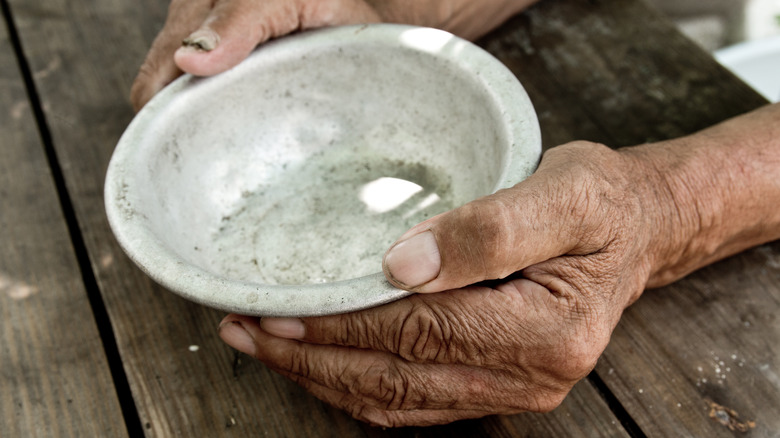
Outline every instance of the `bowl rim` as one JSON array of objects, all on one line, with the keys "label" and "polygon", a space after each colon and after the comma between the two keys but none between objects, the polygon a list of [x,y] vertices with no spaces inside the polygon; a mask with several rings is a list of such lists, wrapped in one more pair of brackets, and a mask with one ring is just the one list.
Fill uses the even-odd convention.
[{"label": "bowl rim", "polygon": [[[220,75],[209,78],[196,78],[190,75],[183,75],[157,94],[133,119],[121,137],[112,155],[106,175],[104,197],[109,225],[122,249],[137,266],[157,283],[191,301],[229,312],[255,316],[314,316],[350,312],[380,305],[408,296],[411,292],[397,288],[388,282],[382,272],[356,278],[327,283],[294,285],[271,285],[224,278],[187,262],[170,249],[145,225],[145,218],[133,208],[132,184],[133,174],[125,165],[138,157],[136,145],[158,114],[180,93],[184,93],[196,81],[219,80]],[[510,150],[494,190],[510,187],[528,177],[535,170],[541,156],[541,134],[534,108],[525,90],[512,72],[497,59],[477,45],[441,30],[415,26],[382,23],[376,24],[330,27],[302,32],[265,43],[234,69],[234,74],[253,67],[252,60],[263,54],[293,46],[312,49],[333,41],[385,43],[392,47],[424,51],[450,61],[481,82],[494,104],[502,113]],[[409,31],[423,33],[432,40],[449,41],[458,45],[458,50],[431,50],[428,46],[412,44],[400,37]]]}]

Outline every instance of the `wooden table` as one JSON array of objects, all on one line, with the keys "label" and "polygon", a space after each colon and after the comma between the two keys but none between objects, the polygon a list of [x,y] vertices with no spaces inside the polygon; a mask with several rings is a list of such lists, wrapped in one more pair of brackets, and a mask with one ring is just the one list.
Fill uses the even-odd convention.
[{"label": "wooden table", "polygon": [[[667,288],[650,291],[626,312],[595,372],[577,385],[561,407],[551,413],[496,417],[433,428],[386,430],[369,427],[324,404],[251,359],[237,354],[218,339],[215,329],[223,313],[188,302],[154,284],[125,257],[110,233],[103,210],[102,189],[106,166],[117,139],[133,116],[127,97],[133,76],[167,11],[165,0],[1,0],[6,25],[0,25],[0,308],[0,436],[196,436],[350,437],[377,436],[634,436],[671,437],[778,436],[780,432],[780,243],[767,244],[702,270]],[[594,140],[618,147],[684,135],[766,103],[676,31],[655,12],[637,0],[546,0],[480,42],[518,74],[537,107],[546,148],[575,139]]]}]

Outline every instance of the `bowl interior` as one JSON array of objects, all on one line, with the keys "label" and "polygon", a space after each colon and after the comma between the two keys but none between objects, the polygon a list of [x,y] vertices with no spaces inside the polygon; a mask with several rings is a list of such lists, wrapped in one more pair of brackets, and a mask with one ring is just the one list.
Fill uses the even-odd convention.
[{"label": "bowl interior", "polygon": [[482,83],[450,61],[401,44],[349,44],[327,41],[291,50],[259,50],[252,68],[245,68],[219,81],[191,79],[189,90],[173,97],[150,125],[143,142],[135,180],[144,196],[136,208],[148,219],[151,232],[182,259],[218,276],[266,284],[323,283],[380,272],[382,254],[409,226],[495,190],[509,146],[504,118]]},{"label": "bowl interior", "polygon": [[379,24],[322,29],[290,36],[263,45],[237,67],[211,78],[180,77],[157,95],[133,120],[114,151],[106,176],[105,195],[109,223],[123,249],[151,278],[186,298],[227,311],[263,316],[311,316],[359,310],[409,295],[387,283],[381,271],[382,253],[407,229],[422,220],[523,180],[534,171],[541,153],[540,133],[531,101],[512,73],[484,50],[443,31],[399,25]]}]

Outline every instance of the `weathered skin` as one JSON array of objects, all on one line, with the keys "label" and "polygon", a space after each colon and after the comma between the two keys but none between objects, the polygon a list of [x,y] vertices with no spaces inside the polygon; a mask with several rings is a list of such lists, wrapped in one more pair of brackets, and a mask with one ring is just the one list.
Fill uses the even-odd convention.
[{"label": "weathered skin", "polygon": [[[780,237],[780,183],[776,177],[780,164],[780,105],[774,105],[686,138],[616,151],[580,141],[549,150],[536,174],[523,183],[420,224],[403,237],[426,233],[434,235],[441,261],[433,279],[410,289],[425,292],[380,308],[346,315],[304,319],[256,319],[231,315],[221,325],[221,336],[231,345],[254,356],[324,400],[350,412],[356,418],[382,425],[434,424],[490,414],[550,410],[559,404],[574,384],[594,367],[624,309],[639,297],[645,287],[667,284],[702,266],[756,244]],[[413,270],[430,263],[422,251],[386,269],[392,281],[394,270]],[[463,286],[487,279],[500,278],[516,271],[521,273],[488,286]]]},{"label": "weathered skin", "polygon": [[[367,422],[389,426],[434,424],[498,413],[550,410],[559,404],[574,384],[594,367],[624,309],[638,298],[645,288],[665,285],[702,266],[761,243],[780,238],[780,105],[771,105],[684,138],[614,151],[600,145],[578,141],[547,151],[537,172],[524,182],[417,225],[401,237],[384,258],[384,268],[390,282],[420,294],[374,309],[343,315],[302,319],[258,319],[229,314],[220,326],[220,336],[231,346],[251,355],[310,390],[316,396]],[[210,0],[173,1],[167,24],[154,44],[133,88],[133,100],[138,108],[182,70],[205,75],[218,73],[240,61],[259,42],[299,28],[382,20],[439,26],[472,38],[500,23],[479,20],[488,4],[508,16],[531,2],[500,2],[416,2],[388,1],[379,6],[355,0],[291,1],[218,0],[212,8]],[[206,37],[215,49],[178,48],[187,36],[194,40]]]},{"label": "weathered skin", "polygon": [[[155,40],[131,89],[131,101],[137,111],[162,88],[184,72],[206,76],[217,74],[239,63],[260,43],[298,30],[337,25],[378,22],[389,22],[422,25],[444,29],[468,39],[477,38],[537,0],[492,0],[477,2],[462,0],[421,1],[403,0],[172,0],[165,25]],[[489,18],[473,20],[478,15]]]}]

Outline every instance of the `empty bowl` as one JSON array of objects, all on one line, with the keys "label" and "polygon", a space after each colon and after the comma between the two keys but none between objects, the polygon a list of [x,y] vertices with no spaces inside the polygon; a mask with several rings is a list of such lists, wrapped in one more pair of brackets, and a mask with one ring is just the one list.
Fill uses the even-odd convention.
[{"label": "empty bowl", "polygon": [[538,124],[530,99],[512,73],[483,49],[443,31],[399,25],[379,24],[307,31],[264,44],[239,66],[211,78],[183,76],[164,89],[141,110],[122,136],[110,162],[104,191],[109,223],[120,245],[134,262],[158,283],[190,300],[227,311],[257,316],[310,316],[352,311],[389,302],[410,294],[389,284],[381,272],[382,253],[408,228],[425,219],[521,181],[534,171],[542,151]]}]

